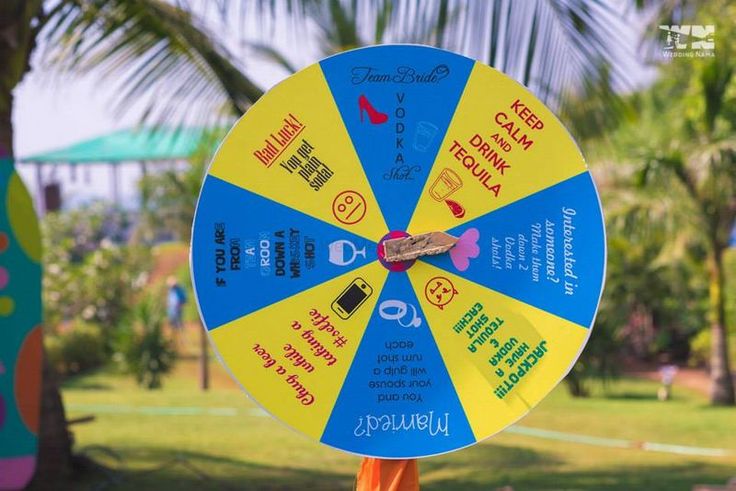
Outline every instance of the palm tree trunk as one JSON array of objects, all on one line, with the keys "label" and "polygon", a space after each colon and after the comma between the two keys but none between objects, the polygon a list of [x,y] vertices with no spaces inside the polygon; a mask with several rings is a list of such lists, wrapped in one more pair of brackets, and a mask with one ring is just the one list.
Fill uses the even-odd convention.
[{"label": "palm tree trunk", "polygon": [[72,453],[72,439],[68,429],[63,403],[53,369],[44,356],[43,369],[43,377],[41,403],[41,415],[39,439],[39,451],[36,472],[34,479],[28,488],[34,491],[60,489],[62,483],[67,482],[72,473],[73,458]]},{"label": "palm tree trunk", "polygon": [[209,390],[210,382],[208,352],[209,343],[208,342],[206,330],[203,325],[199,325],[200,337],[200,348],[199,371],[199,382],[200,390],[205,391]]},{"label": "palm tree trunk", "polygon": [[4,99],[8,101],[8,106],[4,108],[1,102],[0,104],[0,158],[12,158],[14,154],[13,139],[12,116],[13,95],[10,91],[5,95],[0,94],[0,100]]},{"label": "palm tree trunk", "polygon": [[[10,164],[4,162],[0,165],[12,165],[14,156],[12,112],[13,108],[13,91],[20,82],[29,67],[29,59],[35,45],[36,30],[32,26],[34,19],[37,23],[42,15],[42,0],[1,0],[0,5],[0,92],[0,155],[9,158]],[[32,489],[60,489],[64,480],[71,472],[72,457],[70,436],[68,432],[63,404],[52,369],[44,358],[43,369],[39,442],[39,453],[36,475],[32,485]]]},{"label": "palm tree trunk", "polygon": [[725,302],[723,260],[723,249],[714,246],[708,261],[709,271],[709,305],[711,328],[711,345],[710,368],[711,383],[710,397],[711,403],[717,405],[734,405],[735,401],[733,381],[730,370],[727,336],[725,318]]},{"label": "palm tree trunk", "polygon": [[[44,357],[43,367],[41,405],[41,414],[39,438],[39,452],[36,474],[31,489],[43,490],[48,489],[57,489],[60,482],[71,474],[72,464],[71,439],[67,429],[65,413],[57,383],[52,369]],[[12,102],[12,93],[0,94],[5,100],[11,102],[6,109],[0,111],[0,153],[4,150],[5,156],[10,158],[11,164],[4,163],[0,165],[12,165],[13,149]]]}]

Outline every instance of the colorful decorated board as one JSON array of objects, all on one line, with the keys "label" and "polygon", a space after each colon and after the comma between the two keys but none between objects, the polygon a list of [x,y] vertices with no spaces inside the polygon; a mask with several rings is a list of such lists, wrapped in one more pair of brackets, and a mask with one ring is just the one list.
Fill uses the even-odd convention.
[{"label": "colorful decorated board", "polygon": [[[453,53],[420,46],[379,46],[343,53],[306,68],[273,88],[235,125],[218,150],[204,182],[194,222],[191,257],[196,294],[204,324],[223,363],[255,401],[287,425],[327,445],[361,455],[388,458],[422,457],[460,449],[497,433],[532,409],[568,373],[588,339],[603,286],[605,259],[604,226],[596,189],[577,146],[555,116],[522,86],[492,68]],[[383,239],[443,230],[461,239],[448,253],[400,263],[387,263],[382,256]]]},{"label": "colorful decorated board", "polygon": [[0,155],[0,247],[0,490],[15,490],[24,488],[32,478],[35,468],[38,439],[40,408],[42,344],[41,317],[41,247],[38,223],[30,197],[19,176],[15,173],[12,161]]}]

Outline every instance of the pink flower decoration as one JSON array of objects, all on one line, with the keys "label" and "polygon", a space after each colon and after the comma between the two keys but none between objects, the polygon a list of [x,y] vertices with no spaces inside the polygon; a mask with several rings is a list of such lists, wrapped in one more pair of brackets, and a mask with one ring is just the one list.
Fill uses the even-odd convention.
[{"label": "pink flower decoration", "polygon": [[460,271],[464,271],[468,269],[471,258],[477,258],[480,253],[480,249],[477,243],[480,236],[478,229],[474,228],[470,228],[463,233],[453,248],[449,251],[451,260],[455,268]]}]

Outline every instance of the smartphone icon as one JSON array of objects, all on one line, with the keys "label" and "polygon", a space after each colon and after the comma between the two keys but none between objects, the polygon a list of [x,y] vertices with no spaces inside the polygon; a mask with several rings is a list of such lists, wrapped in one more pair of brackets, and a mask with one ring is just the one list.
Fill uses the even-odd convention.
[{"label": "smartphone icon", "polygon": [[372,287],[366,283],[362,278],[355,278],[350,284],[332,303],[331,308],[340,318],[347,320],[365,301],[373,292]]}]

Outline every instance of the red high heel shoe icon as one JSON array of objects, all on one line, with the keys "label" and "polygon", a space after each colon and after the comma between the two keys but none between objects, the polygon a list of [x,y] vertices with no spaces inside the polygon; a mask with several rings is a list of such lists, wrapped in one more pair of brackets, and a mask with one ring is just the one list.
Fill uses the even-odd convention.
[{"label": "red high heel shoe icon", "polygon": [[365,110],[368,114],[370,122],[375,125],[381,124],[385,123],[388,119],[388,115],[375,109],[369,101],[364,95],[360,95],[358,102],[359,104],[360,116],[361,124],[363,121],[363,113]]}]

